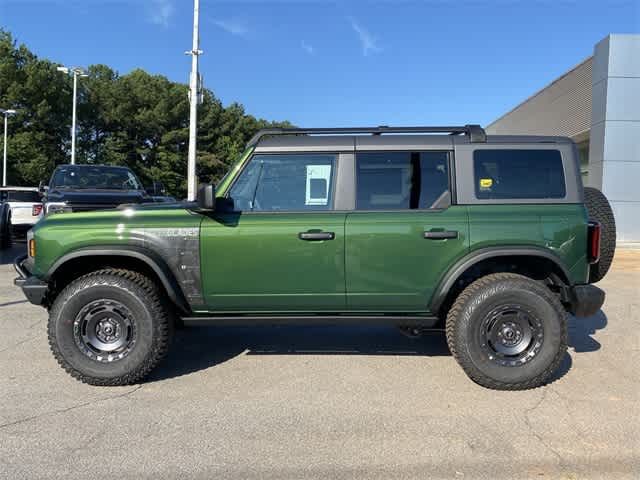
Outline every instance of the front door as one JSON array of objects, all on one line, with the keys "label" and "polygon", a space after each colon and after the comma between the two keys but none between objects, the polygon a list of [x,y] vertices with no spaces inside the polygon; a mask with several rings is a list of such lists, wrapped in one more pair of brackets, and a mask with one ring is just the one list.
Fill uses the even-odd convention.
[{"label": "front door", "polygon": [[427,311],[430,298],[447,267],[469,249],[467,207],[452,205],[450,184],[449,153],[436,151],[421,152],[362,152],[356,154],[356,210],[347,216],[346,227],[347,307],[352,312],[382,311],[423,313]]},{"label": "front door", "polygon": [[234,204],[233,212],[212,214],[203,221],[201,247],[203,288],[207,305],[210,309],[222,312],[332,312],[345,310],[344,237],[345,214],[333,211],[336,169],[336,154],[262,154],[254,155],[230,190],[229,195]]}]

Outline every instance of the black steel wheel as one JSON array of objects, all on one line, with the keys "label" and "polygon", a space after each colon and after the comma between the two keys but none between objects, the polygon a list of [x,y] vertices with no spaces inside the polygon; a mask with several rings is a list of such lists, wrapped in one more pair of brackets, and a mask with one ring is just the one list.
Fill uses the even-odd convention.
[{"label": "black steel wheel", "polygon": [[93,272],[81,277],[70,284],[57,296],[50,310],[48,329],[50,347],[59,364],[71,375],[82,382],[97,385],[125,385],[139,382],[157,365],[167,352],[173,330],[168,307],[162,299],[157,285],[146,277],[135,272],[118,269],[110,269]]},{"label": "black steel wheel", "polygon": [[136,322],[135,318],[128,308],[121,302],[107,299],[99,299],[88,304],[79,312],[74,321],[73,330],[75,343],[82,352],[90,358],[100,362],[111,362],[121,360],[131,352],[135,345],[137,335]]},{"label": "black steel wheel", "polygon": [[532,388],[545,384],[559,367],[567,347],[567,327],[566,312],[556,295],[543,284],[521,275],[506,273],[499,273],[482,277],[471,284],[461,293],[448,313],[446,324],[447,342],[454,357],[472,380],[485,387],[504,390],[516,390]]},{"label": "black steel wheel", "polygon": [[496,308],[486,315],[479,330],[481,346],[490,360],[499,365],[507,367],[517,367],[530,361],[540,352],[544,339],[544,329],[541,320],[532,312],[517,304],[508,304]]}]

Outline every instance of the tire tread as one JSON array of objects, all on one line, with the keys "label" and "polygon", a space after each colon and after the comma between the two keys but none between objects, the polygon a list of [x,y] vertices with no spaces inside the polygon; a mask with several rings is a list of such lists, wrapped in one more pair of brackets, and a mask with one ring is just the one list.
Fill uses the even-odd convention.
[{"label": "tire tread", "polygon": [[[480,278],[466,287],[456,300],[446,316],[446,337],[449,348],[454,358],[473,381],[488,388],[498,390],[525,390],[539,387],[545,384],[550,377],[559,367],[566,351],[568,342],[567,315],[565,310],[559,299],[547,288],[524,276],[511,273],[495,273]],[[469,357],[462,352],[456,338],[458,324],[464,309],[480,291],[499,282],[522,282],[527,281],[540,293],[544,296],[558,313],[562,321],[562,328],[561,345],[554,359],[544,371],[532,378],[525,381],[509,383],[496,380],[484,374],[474,365]]]},{"label": "tire tread", "polygon": [[[144,275],[131,270],[106,268],[89,273],[78,278],[63,289],[54,302],[49,312],[48,331],[48,339],[50,348],[55,358],[59,364],[69,375],[83,383],[99,386],[124,386],[138,383],[151,372],[166,355],[168,351],[173,331],[167,307],[161,298],[156,284]],[[65,304],[75,293],[86,288],[97,285],[113,285],[114,283],[133,294],[128,287],[132,284],[143,290],[145,296],[139,299],[146,304],[154,318],[154,328],[157,334],[151,350],[144,361],[135,369],[125,375],[109,378],[103,378],[87,375],[78,370],[68,363],[59,348],[56,336],[55,323]]]},{"label": "tire tread", "polygon": [[615,218],[611,207],[605,195],[598,189],[591,187],[585,187],[584,192],[585,204],[589,214],[589,217],[601,223],[602,228],[601,249],[599,262],[590,266],[590,271],[589,282],[596,283],[605,277],[612,263],[615,252],[616,244],[616,227]]}]

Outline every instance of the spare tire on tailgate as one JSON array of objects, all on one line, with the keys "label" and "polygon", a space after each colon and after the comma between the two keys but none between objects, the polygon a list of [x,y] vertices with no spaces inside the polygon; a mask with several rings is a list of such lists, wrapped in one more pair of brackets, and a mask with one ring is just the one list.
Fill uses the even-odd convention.
[{"label": "spare tire on tailgate", "polygon": [[585,206],[588,212],[590,220],[598,221],[601,225],[601,238],[600,261],[590,266],[590,274],[589,281],[593,283],[600,281],[607,273],[611,265],[614,256],[616,244],[616,227],[615,220],[612,209],[606,197],[600,190],[590,187],[584,187],[584,198]]}]

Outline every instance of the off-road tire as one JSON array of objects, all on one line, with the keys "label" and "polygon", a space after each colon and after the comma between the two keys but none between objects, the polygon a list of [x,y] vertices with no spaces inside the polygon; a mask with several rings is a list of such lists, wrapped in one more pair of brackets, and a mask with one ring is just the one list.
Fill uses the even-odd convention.
[{"label": "off-road tire", "polygon": [[[470,378],[475,382],[485,387],[500,390],[521,390],[535,388],[545,384],[559,367],[567,350],[567,315],[557,296],[544,285],[527,277],[510,273],[497,273],[480,278],[468,286],[458,297],[448,313],[446,321],[446,337],[449,348],[453,356]],[[497,365],[481,346],[481,325],[494,309],[513,304],[520,306],[541,322],[544,334],[541,345],[535,355],[526,363],[515,366]]]},{"label": "off-road tire", "polygon": [[12,244],[12,232],[10,210],[10,206],[7,204],[0,204],[0,249],[4,249],[9,248]]},{"label": "off-road tire", "polygon": [[593,283],[597,282],[604,278],[610,267],[615,253],[616,243],[616,225],[614,215],[609,202],[605,195],[598,189],[591,187],[584,187],[584,202],[590,219],[598,221],[601,225],[601,242],[600,261],[590,266],[590,272],[589,281]]},{"label": "off-road tire", "polygon": [[[105,269],[87,274],[70,283],[56,298],[49,312],[48,331],[49,345],[54,356],[60,365],[73,377],[81,382],[99,386],[128,385],[138,383],[152,371],[167,353],[173,332],[173,326],[168,313],[168,307],[162,299],[157,285],[146,277],[136,272],[120,269]],[[119,302],[132,312],[137,331],[137,339],[127,356],[111,363],[103,363],[89,357],[78,347],[74,335],[74,321],[86,305],[101,299],[114,300]]]}]

